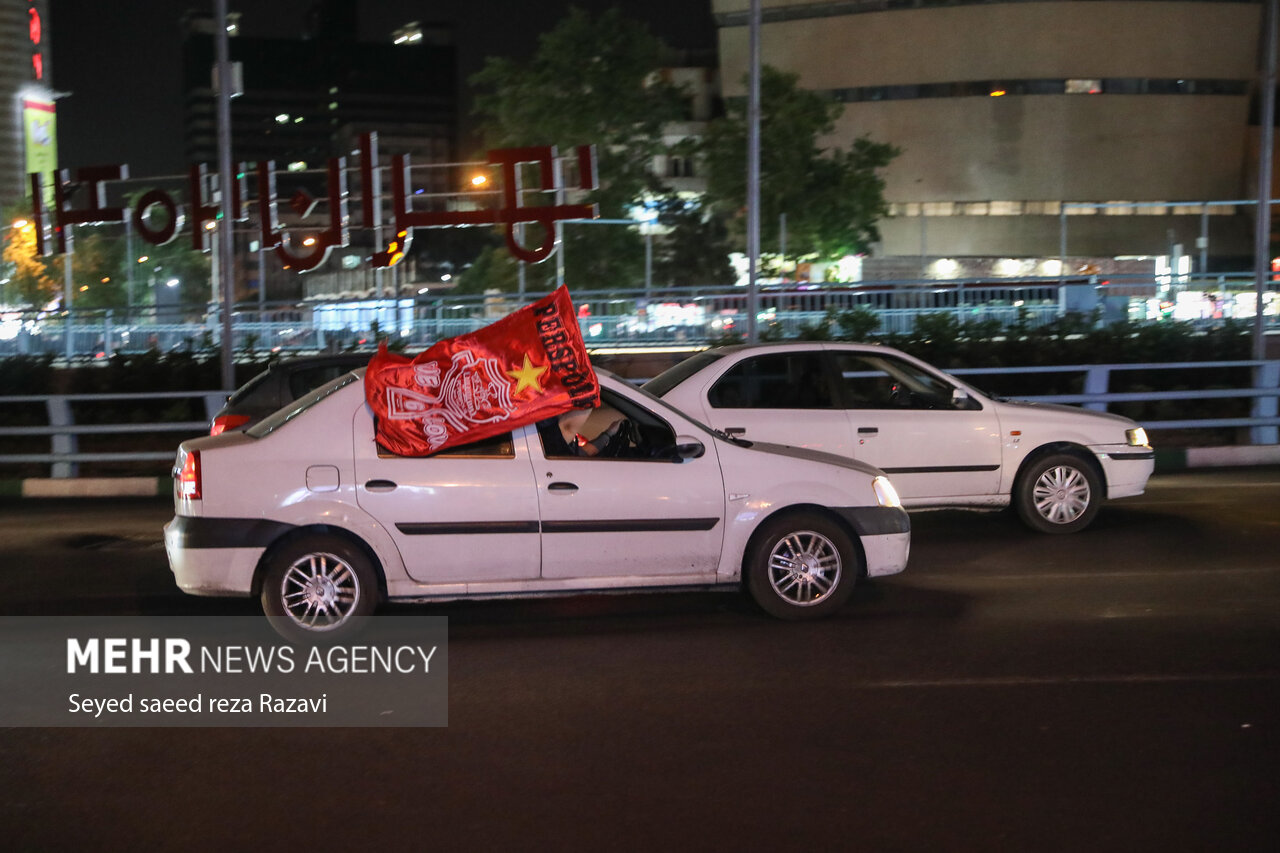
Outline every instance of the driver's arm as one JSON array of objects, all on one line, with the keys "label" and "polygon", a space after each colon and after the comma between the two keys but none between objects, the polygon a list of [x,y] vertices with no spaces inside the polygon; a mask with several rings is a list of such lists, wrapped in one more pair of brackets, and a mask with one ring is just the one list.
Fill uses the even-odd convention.
[{"label": "driver's arm", "polygon": [[587,456],[595,456],[608,446],[610,442],[618,433],[625,419],[620,418],[615,420],[603,431],[593,439],[580,443],[580,451]]}]

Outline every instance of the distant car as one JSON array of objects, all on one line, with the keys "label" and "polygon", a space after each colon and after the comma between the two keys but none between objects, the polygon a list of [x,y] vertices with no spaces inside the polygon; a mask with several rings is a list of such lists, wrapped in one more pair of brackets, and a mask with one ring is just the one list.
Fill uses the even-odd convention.
[{"label": "distant car", "polygon": [[616,435],[594,456],[572,454],[558,422],[524,426],[496,438],[422,457],[397,457],[379,448],[360,369],[324,386],[247,429],[182,442],[175,463],[175,518],[164,528],[167,554],[179,588],[191,594],[259,596],[270,623],[287,638],[304,639],[344,632],[383,600],[435,600],[744,585],[768,613],[793,620],[826,615],[847,602],[857,577],[894,574],[906,567],[910,522],[886,476],[865,463],[802,450],[742,442],[720,436],[625,382],[601,371],[602,405],[578,431],[597,438],[607,425]]},{"label": "distant car", "polygon": [[226,403],[212,419],[210,434],[215,435],[228,431],[246,428],[314,389],[354,369],[366,366],[373,354],[367,352],[348,353],[280,359],[270,364],[268,368],[251,379],[230,395]]},{"label": "distant car", "polygon": [[643,388],[716,429],[750,440],[768,441],[832,453],[878,466],[892,478],[906,508],[997,508],[1013,504],[1024,523],[1036,530],[1054,534],[1080,531],[1093,520],[1103,500],[1143,494],[1155,461],[1144,429],[1125,417],[1064,406],[1012,401],[991,396],[904,353],[878,345],[809,342],[732,346],[702,351],[647,382]]}]

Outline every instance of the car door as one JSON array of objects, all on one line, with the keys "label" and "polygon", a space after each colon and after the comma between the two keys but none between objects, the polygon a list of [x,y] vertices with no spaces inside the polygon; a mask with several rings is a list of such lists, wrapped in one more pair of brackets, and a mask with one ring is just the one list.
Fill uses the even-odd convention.
[{"label": "car door", "polygon": [[972,397],[955,397],[955,385],[909,361],[887,354],[834,350],[830,353],[843,386],[843,396],[855,442],[850,455],[886,470],[904,501],[927,502],[928,498],[989,495],[999,491],[1001,451],[999,421],[991,407]]},{"label": "car door", "polygon": [[421,583],[515,580],[537,578],[540,568],[540,540],[538,502],[527,446],[520,432],[449,450],[424,458],[399,457],[380,450],[375,442],[372,419],[363,411],[356,414],[355,445],[357,503],[384,526],[398,547],[410,576]]},{"label": "car door", "polygon": [[677,432],[693,432],[692,426],[670,422],[632,400],[603,389],[601,409],[593,416],[589,436],[622,415],[636,424],[640,442],[614,457],[608,448],[597,456],[557,455],[567,453],[563,440],[552,437],[555,424],[543,424],[542,434],[530,429],[527,439],[534,465],[542,524],[542,576],[547,579],[606,578],[624,583],[626,578],[671,577],[675,583],[714,579],[723,538],[725,503],[721,475],[714,447],[705,440],[703,455],[674,462],[669,455],[654,456],[675,446]]},{"label": "car door", "polygon": [[707,391],[707,417],[713,427],[749,440],[771,442],[852,457],[854,448],[847,414],[838,404],[838,388],[822,351],[814,349],[750,355],[736,362],[721,375]]}]

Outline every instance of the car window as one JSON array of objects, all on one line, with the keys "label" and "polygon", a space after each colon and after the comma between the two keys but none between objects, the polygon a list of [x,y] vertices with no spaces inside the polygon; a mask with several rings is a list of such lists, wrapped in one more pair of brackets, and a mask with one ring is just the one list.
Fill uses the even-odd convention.
[{"label": "car window", "polygon": [[[578,458],[626,460],[668,458],[663,455],[675,447],[675,433],[669,424],[657,415],[608,389],[601,389],[601,405],[592,411],[576,410],[538,422],[537,428],[544,455],[548,458]],[[613,435],[606,441],[599,441],[601,434],[613,428]],[[592,448],[585,447],[589,442],[597,442],[599,446]]]},{"label": "car window", "polygon": [[378,454],[379,458],[421,458],[425,460],[437,458],[476,458],[499,459],[515,459],[515,453],[512,432],[507,433],[456,446],[434,453],[427,457],[400,457],[378,444]]},{"label": "car window", "polygon": [[[845,352],[835,352],[835,361],[844,386],[848,408],[860,409],[949,409],[957,407],[953,400],[953,386],[942,379],[909,363],[896,358]],[[980,408],[976,401],[966,398],[959,408]]]},{"label": "car window", "polygon": [[293,403],[282,408],[245,431],[249,435],[255,438],[262,438],[291,421],[333,393],[354,382],[361,380],[362,374],[348,373],[342,377],[312,391]]},{"label": "car window", "polygon": [[297,399],[313,389],[318,387],[350,371],[354,367],[335,364],[293,370],[288,375],[288,383],[290,399]]},{"label": "car window", "polygon": [[724,357],[724,353],[714,350],[707,350],[691,357],[670,368],[647,382],[642,387],[649,393],[657,397],[662,397],[674,387],[712,363]]},{"label": "car window", "polygon": [[233,404],[239,403],[263,386],[268,380],[270,375],[270,371],[263,371],[252,378],[242,386],[233,392],[228,398],[228,403]]},{"label": "car window", "polygon": [[708,394],[708,401],[713,408],[789,409],[828,409],[836,407],[836,397],[821,351],[768,354],[747,358],[732,367],[717,381]]}]

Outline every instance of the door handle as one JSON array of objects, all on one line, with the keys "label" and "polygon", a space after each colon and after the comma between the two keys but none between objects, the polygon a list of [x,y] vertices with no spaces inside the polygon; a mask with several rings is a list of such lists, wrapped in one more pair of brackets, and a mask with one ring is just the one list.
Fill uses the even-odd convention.
[{"label": "door handle", "polygon": [[878,428],[874,427],[859,427],[857,431],[859,435],[878,435]]},{"label": "door handle", "polygon": [[365,482],[364,486],[367,491],[374,492],[387,492],[395,490],[398,486],[397,482],[383,479],[374,479]]},{"label": "door handle", "polygon": [[561,481],[557,481],[548,485],[548,491],[552,491],[572,493],[577,491],[579,487],[575,484]]},{"label": "door handle", "polygon": [[733,436],[743,436],[746,432],[746,428],[740,427],[727,427],[722,430],[726,435]]}]

